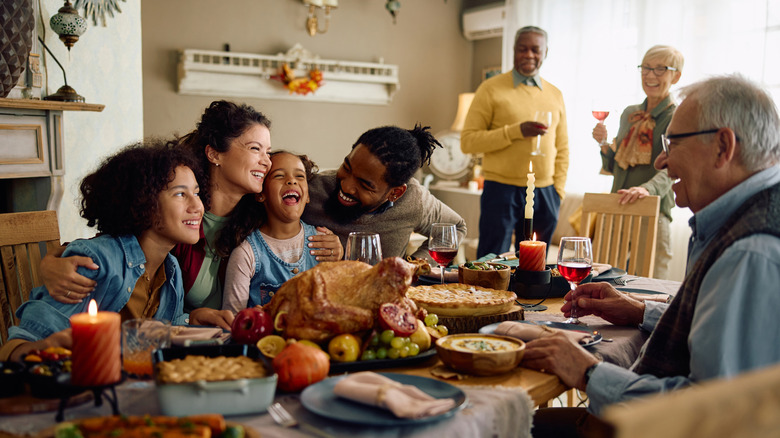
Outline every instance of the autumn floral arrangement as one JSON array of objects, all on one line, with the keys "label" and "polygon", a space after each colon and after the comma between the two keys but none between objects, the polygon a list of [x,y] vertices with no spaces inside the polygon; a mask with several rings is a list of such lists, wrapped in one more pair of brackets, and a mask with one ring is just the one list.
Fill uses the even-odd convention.
[{"label": "autumn floral arrangement", "polygon": [[296,78],[293,71],[286,62],[281,65],[278,74],[271,76],[272,79],[280,81],[289,90],[290,94],[294,93],[304,95],[314,92],[323,85],[323,76],[322,71],[316,68],[312,68],[309,72],[308,77]]}]

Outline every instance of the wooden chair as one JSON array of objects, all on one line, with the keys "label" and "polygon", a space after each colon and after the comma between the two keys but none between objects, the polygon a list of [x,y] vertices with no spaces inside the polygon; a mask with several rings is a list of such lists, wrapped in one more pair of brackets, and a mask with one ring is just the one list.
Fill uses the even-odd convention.
[{"label": "wooden chair", "polygon": [[0,259],[2,263],[0,270],[0,345],[7,340],[9,327],[18,323],[15,313],[18,307],[29,298],[30,292],[33,288],[42,284],[39,272],[41,258],[40,243],[45,243],[47,252],[59,247],[60,243],[60,237],[56,211],[38,211],[30,212],[0,214]]},{"label": "wooden chair", "polygon": [[583,211],[580,230],[589,230],[595,212],[595,233],[592,238],[594,262],[611,264],[615,268],[626,269],[628,274],[652,278],[654,267],[660,200],[659,196],[649,196],[630,204],[619,205],[620,194],[608,194],[586,193],[583,199]]}]

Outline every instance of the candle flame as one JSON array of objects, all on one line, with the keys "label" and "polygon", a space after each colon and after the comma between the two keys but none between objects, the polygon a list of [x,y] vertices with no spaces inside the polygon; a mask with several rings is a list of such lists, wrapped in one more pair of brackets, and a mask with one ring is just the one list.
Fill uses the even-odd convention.
[{"label": "candle flame", "polygon": [[531,162],[529,162],[529,173],[533,173],[533,163]]},{"label": "candle flame", "polygon": [[534,231],[532,239],[534,241],[538,240],[536,238],[536,234]]},{"label": "candle flame", "polygon": [[88,307],[88,314],[93,317],[97,315],[97,305],[95,300],[91,299],[89,304]]}]

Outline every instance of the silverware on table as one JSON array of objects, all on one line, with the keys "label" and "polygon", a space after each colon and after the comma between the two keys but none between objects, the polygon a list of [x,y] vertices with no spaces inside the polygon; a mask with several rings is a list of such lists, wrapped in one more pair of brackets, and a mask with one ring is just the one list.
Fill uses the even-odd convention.
[{"label": "silverware on table", "polygon": [[614,281],[617,285],[624,286],[630,281],[636,280],[638,278],[636,277],[630,278],[626,276],[622,276],[622,277],[615,278]]},{"label": "silverware on table", "polygon": [[268,409],[268,411],[274,421],[281,426],[286,428],[297,427],[307,432],[323,438],[335,438],[334,436],[311,425],[304,423],[300,423],[279,403],[273,403]]}]

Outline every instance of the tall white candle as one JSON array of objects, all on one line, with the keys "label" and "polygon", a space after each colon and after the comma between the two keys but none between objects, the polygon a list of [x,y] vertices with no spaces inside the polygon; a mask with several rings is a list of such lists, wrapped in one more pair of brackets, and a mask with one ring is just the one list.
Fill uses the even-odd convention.
[{"label": "tall white candle", "polygon": [[527,175],[527,184],[526,197],[525,216],[524,214],[525,219],[533,219],[534,193],[535,174],[533,172],[532,161],[529,164],[529,172]]}]

